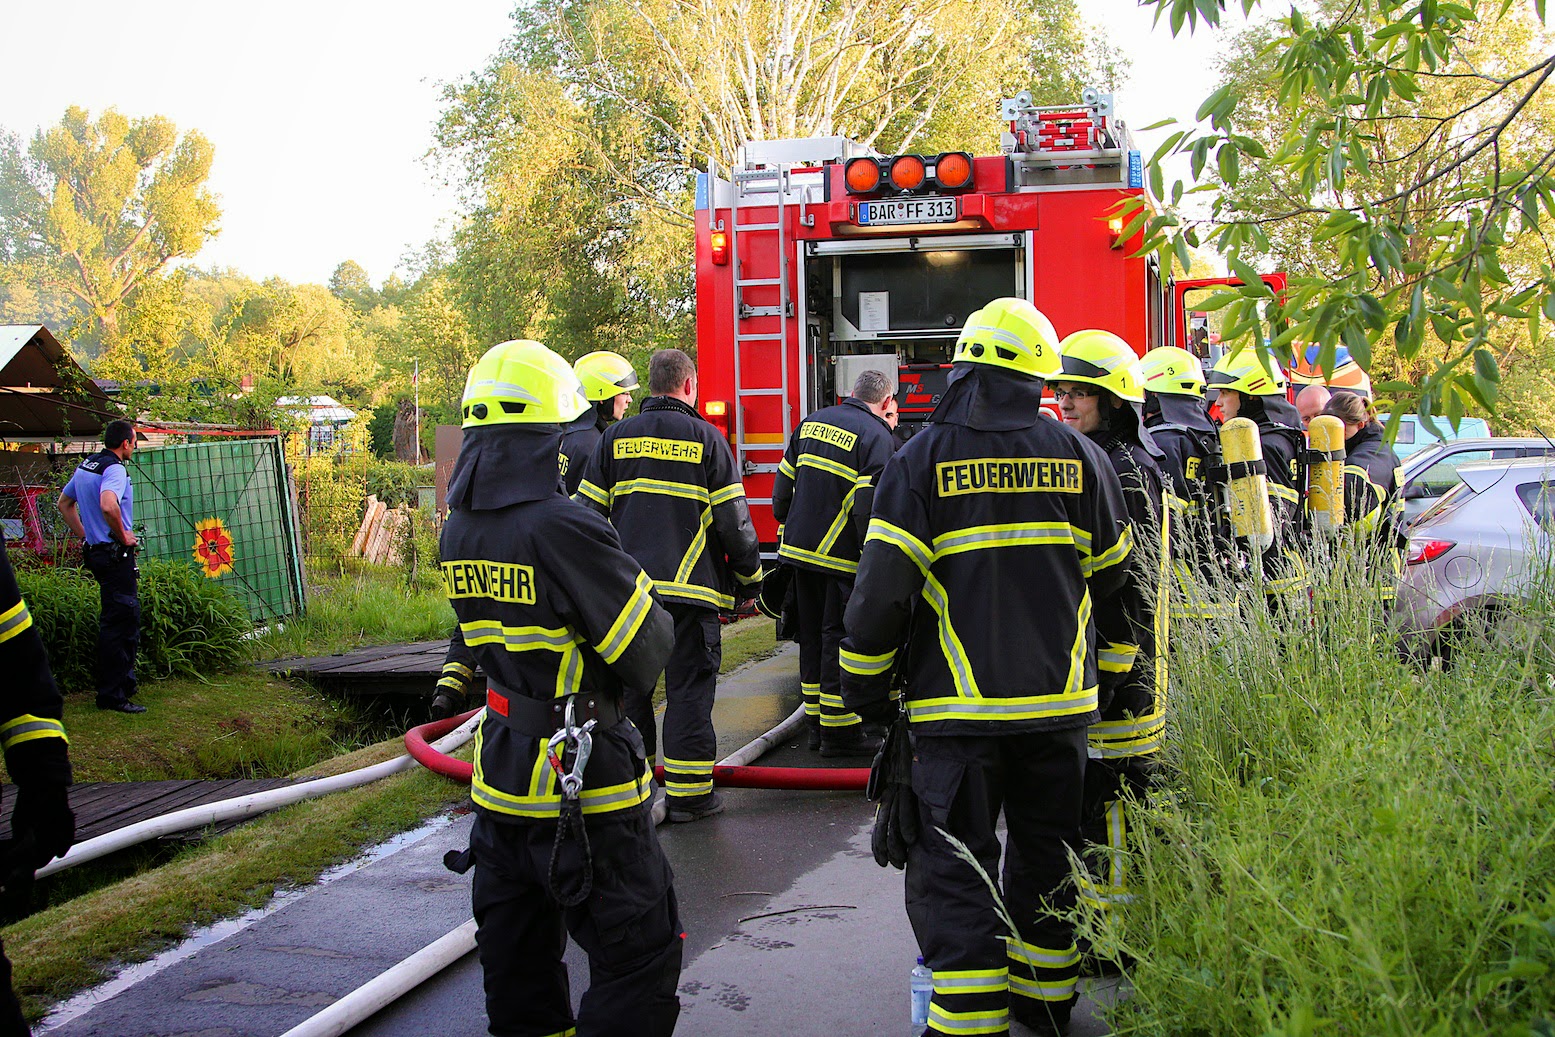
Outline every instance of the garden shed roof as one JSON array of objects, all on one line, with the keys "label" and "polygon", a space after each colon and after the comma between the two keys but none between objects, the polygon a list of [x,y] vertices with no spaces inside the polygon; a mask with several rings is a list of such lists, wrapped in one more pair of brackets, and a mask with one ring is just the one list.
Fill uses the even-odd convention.
[{"label": "garden shed roof", "polygon": [[108,399],[44,325],[0,325],[0,441],[24,441],[98,438],[115,412]]}]

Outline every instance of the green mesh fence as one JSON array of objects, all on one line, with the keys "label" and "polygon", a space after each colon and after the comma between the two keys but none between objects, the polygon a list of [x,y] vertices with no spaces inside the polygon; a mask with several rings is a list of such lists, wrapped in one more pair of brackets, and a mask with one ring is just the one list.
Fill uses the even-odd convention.
[{"label": "green mesh fence", "polygon": [[136,450],[129,463],[134,489],[134,523],[145,556],[188,562],[241,598],[256,623],[281,620],[303,612],[303,595],[296,526],[277,438],[216,441]]}]

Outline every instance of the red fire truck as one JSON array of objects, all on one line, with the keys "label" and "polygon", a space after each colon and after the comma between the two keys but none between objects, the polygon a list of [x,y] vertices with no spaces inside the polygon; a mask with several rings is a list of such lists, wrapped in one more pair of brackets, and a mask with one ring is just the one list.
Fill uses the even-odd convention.
[{"label": "red fire truck", "polygon": [[928,418],[943,388],[955,339],[969,314],[995,297],[1027,297],[1052,320],[1060,336],[1086,327],[1113,330],[1140,351],[1171,343],[1194,347],[1182,306],[1189,291],[1227,279],[1174,283],[1163,277],[1155,257],[1130,257],[1140,241],[1123,242],[1118,200],[1144,194],[1142,161],[1123,123],[1113,118],[1111,96],[1088,88],[1078,106],[1036,107],[1027,92],[1002,102],[1002,154],[880,155],[844,137],[749,142],[731,170],[699,174],[696,193],[697,325],[700,407],[729,437],[741,466],[755,526],[765,547],[774,547],[777,527],[770,510],[771,485],[790,432],[807,413],[837,401],[864,368],[877,368],[896,380],[902,424],[910,429]]}]

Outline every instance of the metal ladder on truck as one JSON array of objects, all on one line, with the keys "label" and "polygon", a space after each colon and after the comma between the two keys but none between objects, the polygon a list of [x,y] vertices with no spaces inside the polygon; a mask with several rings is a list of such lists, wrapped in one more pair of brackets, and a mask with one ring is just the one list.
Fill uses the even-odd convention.
[{"label": "metal ladder on truck", "polygon": [[[777,472],[778,461],[757,463],[749,456],[754,453],[781,456],[793,427],[790,379],[790,323],[794,317],[789,281],[790,267],[790,243],[787,231],[787,212],[790,181],[787,165],[769,169],[731,171],[733,196],[730,207],[729,232],[733,264],[733,338],[736,450],[742,475]],[[748,438],[744,401],[757,397],[781,397],[780,436],[778,442],[751,442]],[[760,278],[745,277],[741,240],[743,236],[776,233],[779,270],[776,277]],[[748,385],[747,349],[762,350],[767,343],[775,343],[781,379],[777,385]],[[741,224],[740,217],[743,201],[773,195],[775,201],[752,204],[776,206],[775,222]],[[745,288],[777,287],[778,305],[753,305],[745,301]],[[777,317],[777,332],[750,332],[743,329],[752,318]],[[750,504],[770,504],[770,499],[751,499]]]}]

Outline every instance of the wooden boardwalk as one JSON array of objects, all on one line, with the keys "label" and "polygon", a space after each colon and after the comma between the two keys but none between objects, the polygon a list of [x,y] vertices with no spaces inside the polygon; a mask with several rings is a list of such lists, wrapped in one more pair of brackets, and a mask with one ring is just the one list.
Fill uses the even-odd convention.
[{"label": "wooden boardwalk", "polygon": [[284,659],[260,664],[264,669],[279,676],[303,679],[324,690],[357,695],[399,695],[430,699],[440,676],[448,641],[443,640],[365,648],[350,652],[320,657]]},{"label": "wooden boardwalk", "polygon": [[[299,779],[275,778],[271,779],[179,780],[140,782],[99,782],[74,784],[69,791],[69,800],[76,819],[76,841],[80,842],[150,818],[157,817],[182,809],[294,784]],[[0,838],[9,838],[16,799],[16,787],[7,784],[0,792]],[[199,838],[205,830],[196,829],[167,838],[190,840]],[[227,822],[213,827],[219,832],[234,827],[238,822]]]}]

